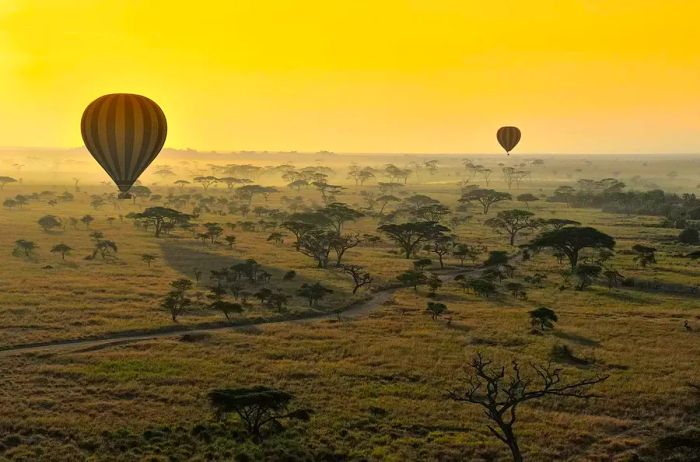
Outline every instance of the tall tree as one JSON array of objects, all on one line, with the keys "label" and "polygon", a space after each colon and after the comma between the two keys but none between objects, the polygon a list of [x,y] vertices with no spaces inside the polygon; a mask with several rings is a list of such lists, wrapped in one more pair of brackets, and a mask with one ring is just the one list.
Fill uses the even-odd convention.
[{"label": "tall tree", "polygon": [[490,425],[486,426],[494,436],[509,447],[514,462],[523,462],[523,457],[514,428],[518,406],[526,402],[547,397],[570,397],[586,399],[596,396],[588,392],[590,387],[606,380],[609,376],[595,376],[572,382],[565,382],[561,376],[562,370],[553,368],[549,365],[544,366],[532,365],[536,378],[529,378],[524,376],[517,361],[512,362],[510,374],[507,374],[505,366],[492,366],[492,361],[484,359],[481,354],[477,354],[471,361],[472,374],[466,378],[467,385],[461,389],[450,391],[447,396],[454,401],[476,404],[482,407],[486,416],[495,426]]},{"label": "tall tree", "polygon": [[432,221],[418,222],[398,224],[388,224],[380,226],[377,230],[383,233],[391,240],[395,242],[403,251],[406,259],[410,259],[422,243],[439,237],[443,234],[449,231],[449,228]]},{"label": "tall tree", "polygon": [[519,232],[524,230],[537,228],[540,222],[534,218],[534,213],[523,210],[513,209],[513,210],[498,211],[496,217],[486,220],[485,224],[491,227],[498,232],[502,232],[509,236],[509,242],[512,247],[514,245],[515,239]]},{"label": "tall tree", "polygon": [[508,193],[500,192],[490,189],[474,189],[464,193],[459,201],[462,202],[478,202],[482,207],[483,214],[487,214],[491,206],[496,203],[507,200],[511,200],[512,196]]},{"label": "tall tree", "polygon": [[564,254],[569,260],[572,270],[577,266],[580,250],[587,248],[604,248],[612,250],[615,245],[615,240],[610,236],[592,227],[566,227],[546,232],[534,239],[528,246],[535,249],[544,248],[551,248]]},{"label": "tall tree", "polygon": [[177,224],[184,224],[189,222],[191,215],[186,214],[170,208],[164,207],[152,207],[150,208],[146,208],[143,212],[132,215],[132,218],[144,221],[148,223],[154,227],[155,237],[160,237],[163,231],[171,228]]},{"label": "tall tree", "polygon": [[337,234],[340,234],[344,223],[351,221],[355,221],[364,216],[364,214],[351,208],[344,203],[334,202],[319,210],[319,213],[328,218],[333,225]]}]

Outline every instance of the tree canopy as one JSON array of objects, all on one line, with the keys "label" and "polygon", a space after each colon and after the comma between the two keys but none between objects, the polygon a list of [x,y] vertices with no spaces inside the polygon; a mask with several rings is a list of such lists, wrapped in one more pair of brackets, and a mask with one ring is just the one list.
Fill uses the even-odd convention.
[{"label": "tree canopy", "polygon": [[615,247],[615,242],[614,238],[592,227],[565,227],[543,233],[532,241],[529,245],[533,249],[546,248],[551,248],[561,252],[568,257],[572,269],[578,265],[579,253],[583,248],[606,248],[611,250]]}]

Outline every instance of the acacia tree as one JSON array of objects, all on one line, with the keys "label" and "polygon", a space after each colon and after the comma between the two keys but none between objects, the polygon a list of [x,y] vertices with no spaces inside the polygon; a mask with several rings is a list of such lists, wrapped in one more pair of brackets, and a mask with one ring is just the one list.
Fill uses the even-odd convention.
[{"label": "acacia tree", "polygon": [[86,228],[89,228],[91,223],[96,219],[90,215],[84,215],[80,220],[84,225],[85,223]]},{"label": "acacia tree", "polygon": [[223,389],[216,389],[209,393],[209,399],[217,418],[221,420],[226,418],[229,413],[235,412],[244,424],[249,435],[258,441],[262,438],[265,427],[283,428],[279,420],[292,419],[303,421],[309,421],[311,411],[307,409],[300,409],[289,412],[288,408],[290,403],[295,397],[291,394],[283,391],[261,386],[251,388]]},{"label": "acacia tree", "polygon": [[295,221],[291,220],[285,222],[281,224],[281,227],[291,232],[295,236],[296,240],[294,245],[296,250],[299,251],[300,249],[302,240],[306,234],[315,229],[316,229],[314,225],[309,223],[306,223],[302,221]]},{"label": "acacia tree", "polygon": [[407,270],[397,276],[397,280],[399,280],[403,285],[413,287],[415,292],[417,292],[417,287],[428,282],[428,279],[424,272],[417,270]]},{"label": "acacia tree", "polygon": [[528,229],[536,229],[539,225],[539,221],[534,218],[534,213],[523,210],[513,209],[513,210],[498,211],[496,217],[486,220],[485,224],[498,232],[502,232],[509,236],[509,243],[513,247],[517,234],[521,231]]},{"label": "acacia tree", "polygon": [[320,300],[329,294],[333,293],[333,290],[327,288],[317,282],[318,283],[310,284],[304,283],[297,291],[297,295],[298,295],[307,299],[310,307],[316,306]]},{"label": "acacia tree", "polygon": [[65,255],[71,252],[73,249],[67,245],[63,243],[61,243],[56,245],[51,248],[50,252],[55,253],[57,253],[61,255],[62,260],[65,260]]},{"label": "acacia tree", "polygon": [[47,215],[42,217],[38,221],[38,223],[46,233],[54,229],[62,227],[62,223],[61,219],[53,215]]},{"label": "acacia tree", "polygon": [[111,240],[99,239],[95,239],[95,247],[91,256],[90,255],[90,259],[94,259],[99,253],[103,260],[109,257],[113,257],[116,252],[117,254],[118,248],[115,242]]},{"label": "acacia tree", "polygon": [[558,321],[558,318],[554,311],[548,308],[544,307],[540,307],[528,312],[530,316],[532,327],[538,326],[540,330],[553,329],[554,327],[554,323]]},{"label": "acacia tree", "polygon": [[18,181],[14,178],[7,176],[0,176],[0,190],[3,190],[5,186],[6,185],[10,183],[14,183]]},{"label": "acacia tree", "polygon": [[143,212],[131,215],[133,219],[144,221],[153,226],[155,235],[156,238],[160,237],[162,232],[169,230],[177,224],[184,224],[188,223],[191,216],[173,209],[159,206],[160,207],[154,207],[146,208]]},{"label": "acacia tree", "polygon": [[145,199],[152,195],[152,191],[148,187],[141,185],[135,185],[130,188],[128,193],[132,197],[134,205],[136,203],[136,199],[141,198]]},{"label": "acacia tree", "polygon": [[581,223],[577,221],[573,220],[557,218],[549,218],[551,219],[546,219],[541,222],[542,226],[548,227],[552,229],[557,230],[567,226],[579,226]]},{"label": "acacia tree", "polygon": [[604,270],[603,275],[606,279],[608,284],[608,289],[610,290],[614,287],[618,287],[620,283],[624,281],[624,276],[615,269],[609,269],[605,271]]},{"label": "acacia tree", "polygon": [[210,304],[209,308],[213,310],[220,311],[224,314],[226,320],[231,321],[231,314],[243,312],[243,308],[241,304],[227,301],[218,299],[220,300],[215,300]]},{"label": "acacia tree", "polygon": [[456,243],[452,248],[452,255],[456,258],[460,260],[460,265],[463,266],[466,259],[470,259],[472,262],[476,262],[477,258],[486,251],[485,247],[481,245],[470,245],[462,243]]},{"label": "acacia tree", "polygon": [[496,203],[499,202],[512,199],[512,197],[509,193],[499,192],[492,189],[474,189],[464,193],[459,200],[461,202],[477,202],[481,204],[484,215],[487,214],[491,206]]},{"label": "acacia tree", "polygon": [[454,246],[454,237],[444,235],[440,235],[432,240],[429,244],[424,247],[424,250],[429,251],[435,253],[438,257],[439,264],[441,269],[445,268],[444,267],[444,256],[449,254],[452,250]]},{"label": "acacia tree", "polygon": [[447,310],[447,306],[443,303],[430,301],[431,302],[427,302],[427,310],[430,314],[432,320],[435,320],[443,314]]},{"label": "acacia tree", "polygon": [[400,224],[388,224],[378,227],[378,231],[386,234],[388,238],[396,243],[403,251],[406,259],[410,259],[416,250],[420,248],[419,245],[427,241],[438,238],[450,229],[431,220],[426,222],[412,222]]},{"label": "acacia tree", "polygon": [[150,269],[151,266],[151,263],[157,259],[157,256],[152,254],[142,254],[141,257],[142,261],[144,261]]},{"label": "acacia tree", "polygon": [[219,180],[219,179],[213,176],[200,176],[193,178],[193,181],[200,184],[203,188],[205,190],[206,190],[212,185],[220,181]]},{"label": "acacia tree", "polygon": [[540,199],[536,196],[532,194],[528,193],[523,193],[525,194],[521,194],[516,197],[517,201],[525,203],[526,207],[529,208],[529,203],[534,202],[539,200]]},{"label": "acacia tree", "polygon": [[318,268],[326,268],[328,264],[330,252],[333,248],[333,244],[337,237],[333,231],[316,228],[312,228],[301,237],[298,243],[298,251],[316,260]]},{"label": "acacia tree", "polygon": [[328,219],[332,224],[337,234],[340,234],[342,229],[343,224],[349,221],[354,221],[364,216],[364,214],[351,208],[343,203],[333,202],[317,212],[328,218]]},{"label": "acacia tree", "polygon": [[278,192],[277,188],[271,187],[267,187],[259,185],[253,184],[250,184],[239,187],[235,192],[236,196],[246,201],[249,206],[256,195],[262,195],[266,202],[270,194]]},{"label": "acacia tree", "polygon": [[13,251],[13,255],[22,255],[28,258],[32,256],[35,249],[39,246],[32,241],[21,239],[15,241],[15,247]]},{"label": "acacia tree", "polygon": [[190,184],[190,182],[186,180],[182,179],[174,181],[176,182],[173,183],[177,185],[181,188],[179,189],[183,189],[185,186]]},{"label": "acacia tree", "polygon": [[465,387],[448,392],[448,398],[455,401],[476,404],[482,407],[486,416],[495,425],[486,425],[490,432],[498,439],[509,447],[514,462],[522,462],[523,458],[514,429],[518,406],[526,402],[547,397],[571,397],[583,399],[597,397],[589,392],[590,387],[606,380],[608,376],[595,376],[567,383],[562,378],[562,370],[551,366],[531,365],[536,377],[530,378],[523,376],[519,363],[514,360],[508,375],[505,366],[492,367],[492,361],[484,359],[478,352],[469,365],[473,371],[467,378]]},{"label": "acacia tree", "polygon": [[384,194],[386,195],[382,195],[376,199],[381,205],[381,206],[379,213],[381,216],[389,202],[400,202],[400,199],[398,197],[388,194]]},{"label": "acacia tree", "polygon": [[570,264],[572,271],[577,265],[580,251],[585,248],[605,248],[611,250],[615,247],[615,242],[614,238],[592,227],[565,227],[556,230],[548,231],[539,236],[530,243],[529,247],[534,249],[547,248],[551,248],[562,253],[569,259]]},{"label": "acacia tree", "polygon": [[637,244],[632,247],[632,249],[635,253],[633,260],[642,267],[645,268],[649,265],[656,263],[655,252],[656,252],[656,248],[651,247],[640,244]]},{"label": "acacia tree", "polygon": [[339,265],[338,270],[352,277],[354,285],[352,293],[354,296],[359,288],[372,283],[372,277],[370,273],[366,272],[362,266],[356,265]]},{"label": "acacia tree", "polygon": [[192,302],[186,295],[187,291],[192,288],[192,282],[188,279],[181,278],[170,283],[172,289],[166,296],[161,305],[165,309],[170,312],[173,322],[177,322],[177,317],[185,312],[186,309],[190,306]]},{"label": "acacia tree", "polygon": [[575,289],[581,291],[593,284],[595,278],[599,276],[602,270],[602,267],[597,265],[591,264],[579,264],[572,272],[574,276],[579,280],[578,284]]},{"label": "acacia tree", "polygon": [[349,233],[347,234],[334,236],[330,241],[330,247],[336,254],[336,266],[340,266],[342,258],[347,250],[356,247],[361,244],[363,240],[358,233]]}]

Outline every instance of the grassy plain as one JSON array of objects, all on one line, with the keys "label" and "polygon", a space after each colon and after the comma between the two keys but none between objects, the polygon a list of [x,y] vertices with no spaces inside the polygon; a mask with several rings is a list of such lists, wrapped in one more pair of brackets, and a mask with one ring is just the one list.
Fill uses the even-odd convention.
[{"label": "grassy plain", "polygon": [[[511,359],[540,364],[553,359],[571,379],[597,373],[611,376],[594,390],[603,398],[590,400],[543,400],[521,407],[517,428],[526,460],[694,460],[693,451],[667,449],[658,441],[671,434],[700,432],[700,411],[686,383],[700,381],[700,303],[697,295],[619,288],[609,290],[603,281],[584,291],[560,290],[563,269],[550,254],[542,253],[517,265],[515,280],[537,272],[548,275],[541,287],[528,286],[528,300],[517,300],[501,288],[497,297],[479,298],[448,282],[439,293],[439,300],[447,304],[453,321],[433,320],[425,313],[426,290],[401,289],[387,303],[364,318],[340,321],[315,321],[253,326],[240,331],[219,332],[188,342],[179,336],[104,348],[0,357],[4,373],[0,402],[0,455],[10,460],[455,460],[509,460],[505,447],[488,433],[481,409],[445,399],[446,390],[460,387],[471,355],[479,351],[507,365]],[[269,232],[234,230],[236,245],[203,244],[182,231],[160,239],[118,217],[154,204],[147,199],[90,209],[87,195],[110,191],[107,187],[86,184],[74,201],[51,206],[45,201],[33,201],[20,210],[0,210],[0,247],[7,255],[0,272],[0,347],[168,327],[173,323],[159,305],[172,279],[192,277],[194,267],[203,270],[202,291],[210,284],[207,272],[252,257],[273,274],[271,285],[291,295],[302,282],[321,282],[335,291],[318,308],[328,312],[372,295],[362,289],[353,298],[349,279],[331,269],[317,269],[311,259],[293,250],[290,235],[282,246],[266,241]],[[625,276],[697,287],[700,280],[700,264],[677,256],[693,249],[676,243],[677,230],[659,227],[659,217],[617,215],[541,201],[529,205],[536,216],[570,218],[608,233],[618,241],[612,265]],[[258,445],[246,438],[235,423],[217,424],[207,403],[207,392],[216,387],[247,387],[262,384],[295,393],[298,402],[316,411],[309,423],[296,425]],[[544,195],[581,177],[600,179],[622,169],[630,177],[653,166],[645,179],[671,189],[678,187],[654,159],[628,162],[603,158],[590,164],[576,160],[550,160],[516,191]],[[375,277],[374,288],[393,284],[397,275],[411,266],[388,241],[349,250],[345,261],[367,267]],[[459,197],[458,181],[464,176],[456,160],[445,159],[442,173],[405,186],[406,192],[426,194],[454,208]],[[511,250],[505,238],[484,225],[485,216],[472,207],[469,221],[452,229],[462,242],[484,244],[491,250]],[[83,224],[56,232],[43,232],[36,222],[41,216],[78,217],[89,213],[97,218],[88,230]],[[527,312],[541,305],[554,309],[560,318],[554,330],[543,335],[532,334]],[[83,260],[93,246],[88,234],[97,229],[119,246],[116,260]],[[68,183],[55,187],[45,182],[6,185],[4,196],[73,189]],[[642,269],[632,261],[631,246],[640,243],[657,247],[657,264]],[[358,189],[340,174],[335,180],[348,188],[337,200],[361,206],[360,189],[378,192],[375,184]],[[679,184],[688,191],[698,162],[681,159],[665,170],[682,172]],[[194,309],[179,320],[183,326],[223,320],[221,313]],[[10,255],[16,239],[34,240],[39,247],[32,259]],[[377,220],[363,217],[346,229],[376,234]],[[240,317],[263,318],[276,314],[253,301]],[[255,204],[284,209],[281,195],[296,196],[287,189]],[[237,222],[242,216],[204,214],[196,222]],[[48,249],[62,241],[75,249],[64,261]],[[289,307],[292,312],[308,311],[305,300],[295,297]],[[320,203],[318,191],[301,190],[307,203]],[[523,204],[503,201],[488,216]],[[145,252],[159,256],[149,269],[140,257]],[[496,173],[490,186],[505,192],[506,186]],[[298,272],[294,281],[280,281],[287,270]],[[557,356],[560,346],[568,346],[574,357]],[[340,166],[362,158],[333,159]],[[167,186],[152,186],[154,192],[167,193]],[[525,243],[533,235],[522,235],[517,243]],[[210,194],[227,195],[220,187]],[[682,327],[686,319],[694,330]]]}]

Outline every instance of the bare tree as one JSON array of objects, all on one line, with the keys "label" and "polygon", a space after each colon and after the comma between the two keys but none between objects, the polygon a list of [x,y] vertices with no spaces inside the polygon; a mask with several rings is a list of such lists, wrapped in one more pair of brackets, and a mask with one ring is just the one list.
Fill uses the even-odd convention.
[{"label": "bare tree", "polygon": [[517,406],[525,402],[550,396],[584,398],[592,398],[597,396],[587,392],[590,387],[607,379],[609,376],[596,376],[568,383],[562,382],[561,369],[553,369],[550,363],[545,366],[531,365],[537,377],[527,378],[523,376],[518,362],[514,360],[511,366],[511,372],[507,375],[505,366],[492,367],[492,361],[484,359],[478,352],[470,364],[472,372],[467,379],[466,389],[449,391],[447,396],[452,400],[480,405],[484,410],[485,414],[496,426],[488,425],[487,427],[493,435],[509,447],[514,462],[521,462],[523,458],[514,429]]},{"label": "bare tree", "polygon": [[359,288],[366,285],[371,284],[372,280],[372,276],[368,272],[364,271],[364,268],[358,265],[341,265],[338,267],[339,271],[340,271],[351,276],[353,280],[354,285],[352,293],[355,294]]}]

